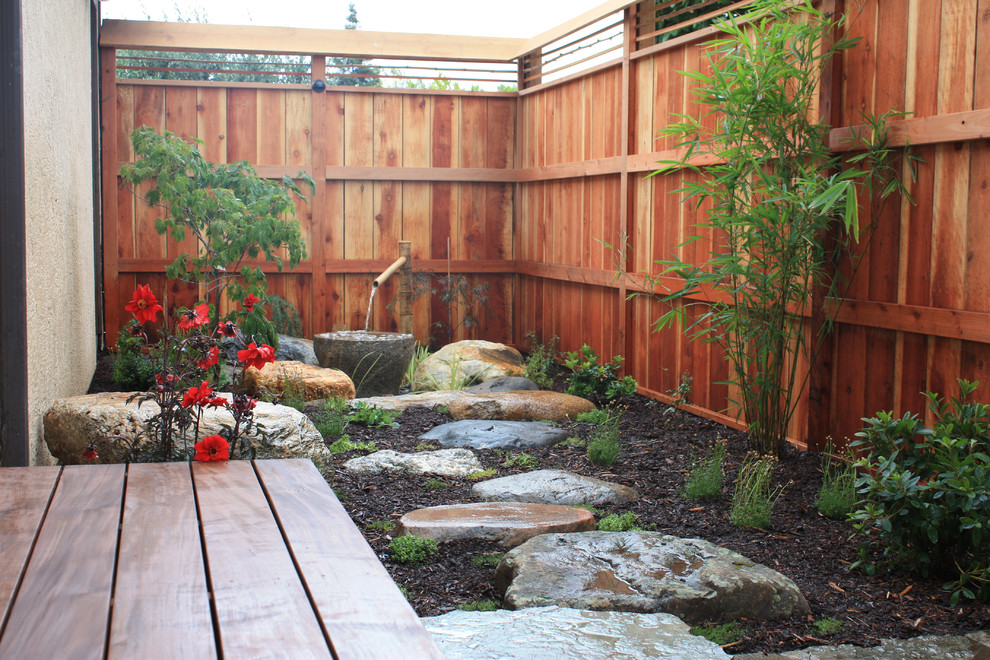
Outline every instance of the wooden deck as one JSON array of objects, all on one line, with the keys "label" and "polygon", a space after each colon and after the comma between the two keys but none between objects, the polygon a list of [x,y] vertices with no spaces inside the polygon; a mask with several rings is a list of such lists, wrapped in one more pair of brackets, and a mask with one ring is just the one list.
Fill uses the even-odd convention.
[{"label": "wooden deck", "polygon": [[248,462],[68,466],[0,469],[0,658],[340,658],[443,658],[427,632],[315,467],[305,460],[258,461]]}]

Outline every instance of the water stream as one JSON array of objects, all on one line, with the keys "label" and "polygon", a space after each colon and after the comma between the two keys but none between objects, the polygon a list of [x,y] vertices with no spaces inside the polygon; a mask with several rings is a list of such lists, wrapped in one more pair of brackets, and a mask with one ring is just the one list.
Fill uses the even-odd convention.
[{"label": "water stream", "polygon": [[369,330],[370,319],[372,311],[372,305],[377,289],[378,288],[373,286],[371,289],[366,317],[365,332]]}]

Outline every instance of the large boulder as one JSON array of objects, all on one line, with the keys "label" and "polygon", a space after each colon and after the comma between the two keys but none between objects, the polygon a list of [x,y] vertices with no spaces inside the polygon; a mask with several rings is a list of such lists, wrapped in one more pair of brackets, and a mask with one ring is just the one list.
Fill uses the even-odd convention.
[{"label": "large boulder", "polygon": [[675,616],[667,614],[644,614],[621,612],[599,612],[550,606],[521,611],[469,612],[456,610],[439,616],[422,618],[421,622],[431,634],[448,660],[586,660],[593,659],[652,660],[660,658],[675,658],[699,660],[725,660],[731,657],[718,645],[702,637],[690,634],[689,627]]},{"label": "large boulder", "polygon": [[514,391],[483,394],[466,394],[451,401],[448,406],[449,413],[453,419],[518,420],[539,420],[562,421],[575,418],[577,414],[595,409],[595,404],[580,397],[552,391]]},{"label": "large boulder", "polygon": [[547,534],[533,538],[505,555],[496,570],[495,587],[504,594],[503,605],[511,610],[552,605],[593,610],[671,613],[692,624],[712,620],[767,619],[805,615],[810,611],[807,601],[793,582],[779,573],[730,550],[700,539],[682,539],[656,532],[588,532],[575,534]]},{"label": "large boulder", "polygon": [[[139,451],[149,443],[145,430],[146,423],[161,410],[154,401],[128,403],[127,399],[135,393],[110,392],[79,396],[58,400],[46,413],[44,419],[45,439],[51,453],[65,464],[77,464],[86,462],[117,463],[127,461],[129,444],[134,444]],[[257,458],[309,458],[316,462],[329,460],[330,454],[319,432],[305,415],[289,407],[262,402],[258,402],[254,410],[255,428],[245,437]],[[225,408],[206,408],[199,426],[200,437],[219,434],[224,426],[232,427],[234,422],[232,414]],[[95,461],[84,461],[80,455],[92,441],[100,458]]]},{"label": "large boulder", "polygon": [[637,492],[630,487],[576,474],[561,470],[536,470],[488,480],[475,484],[472,489],[475,495],[487,501],[544,503],[571,506],[585,505],[624,504],[634,500],[638,497]]},{"label": "large boulder", "polygon": [[418,366],[411,384],[413,390],[438,390],[456,388],[463,383],[475,383],[506,376],[522,376],[525,371],[525,363],[519,351],[503,344],[479,340],[466,340],[446,345],[438,351],[424,359]]},{"label": "large boulder", "polygon": [[595,529],[596,525],[594,517],[588,510],[572,507],[525,503],[473,503],[430,507],[412,511],[402,516],[396,531],[397,535],[408,534],[443,541],[459,539],[481,539],[495,541],[506,547],[516,546],[537,535],[555,532],[580,532]]},{"label": "large boulder", "polygon": [[369,407],[375,407],[390,411],[400,412],[409,408],[426,408],[431,409],[441,406],[448,406],[452,400],[464,396],[464,392],[460,390],[440,390],[391,396],[361,397],[353,399],[349,403],[353,407],[361,403]]},{"label": "large boulder", "polygon": [[410,454],[397,452],[392,450],[384,450],[348,460],[344,464],[344,468],[352,472],[371,474],[388,473],[411,474],[433,474],[442,476],[465,477],[473,473],[483,470],[483,466],[469,449],[444,449],[444,450],[420,452]]},{"label": "large boulder", "polygon": [[245,385],[251,393],[262,390],[278,395],[283,394],[287,383],[291,382],[303,395],[305,401],[335,397],[351,399],[355,396],[355,386],[347,375],[336,369],[323,368],[296,361],[276,361],[265,365],[261,370],[251,366],[246,368],[244,376]]},{"label": "large boulder", "polygon": [[461,420],[437,426],[417,438],[423,441],[434,441],[445,447],[466,447],[474,449],[523,449],[547,447],[567,439],[567,434],[565,430],[544,422],[532,422],[477,420]]},{"label": "large boulder", "polygon": [[463,392],[475,394],[484,394],[493,392],[516,391],[537,391],[541,388],[534,382],[528,378],[519,376],[507,376],[503,377],[493,378],[465,388]]}]

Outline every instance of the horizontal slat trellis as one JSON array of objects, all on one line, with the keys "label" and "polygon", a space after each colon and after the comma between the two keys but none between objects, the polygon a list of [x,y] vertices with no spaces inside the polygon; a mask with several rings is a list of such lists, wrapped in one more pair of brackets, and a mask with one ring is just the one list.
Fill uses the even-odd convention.
[{"label": "horizontal slat trellis", "polygon": [[[695,112],[687,79],[677,72],[703,66],[704,42],[717,33],[714,27],[660,34],[654,18],[675,4],[654,0],[647,3],[611,2],[538,38],[518,43],[513,54],[527,83],[518,95],[441,91],[332,88],[318,95],[303,86],[114,80],[112,49],[104,53],[104,84],[115,89],[104,106],[105,261],[108,328],[119,327],[119,312],[135,281],[164,287],[163,267],[177,250],[148,229],[151,212],[134,202],[113,174],[131,158],[125,135],[141,122],[203,139],[206,157],[221,161],[247,157],[267,177],[306,169],[318,181],[317,197],[300,208],[311,257],[293,272],[271,276],[271,289],[300,307],[306,334],[362,324],[370,279],[394,257],[398,239],[412,240],[416,269],[446,273],[450,240],[450,268],[494,287],[477,335],[522,345],[529,330],[545,341],[559,335],[564,351],[589,343],[605,358],[620,353],[646,393],[664,399],[685,374],[692,378],[691,410],[741,427],[725,360],[716,347],[686,341],[676,329],[653,334],[649,324],[662,313],[661,303],[644,298],[626,299],[639,285],[614,277],[616,256],[603,246],[629,236],[629,271],[657,270],[653,262],[680,250],[683,256],[704,257],[711,240],[680,246],[702,212],[682,203],[674,193],[679,175],[645,178],[658,161],[672,157],[673,143],[656,135],[679,112]],[[990,238],[984,209],[990,208],[990,5],[987,0],[908,0],[901,2],[819,0],[825,11],[853,11],[852,31],[863,43],[838,61],[822,94],[822,110],[833,124],[832,147],[839,152],[863,110],[903,109],[914,113],[890,125],[893,144],[910,143],[923,160],[916,183],[906,178],[917,205],[894,199],[883,209],[825,356],[809,369],[813,396],[805,395],[789,433],[794,440],[814,446],[854,434],[861,418],[882,409],[922,411],[925,388],[951,393],[956,376],[982,381],[977,397],[990,400]],[[621,10],[625,40],[620,57],[554,81],[532,80],[541,51]],[[444,311],[422,299],[416,303],[416,331],[421,340]],[[711,12],[739,11],[745,3],[711,2],[692,21],[708,20]],[[192,302],[197,291],[171,283],[169,304]],[[395,318],[378,305],[372,323],[383,329],[395,327]],[[324,66],[324,56],[313,56],[314,71]]]}]

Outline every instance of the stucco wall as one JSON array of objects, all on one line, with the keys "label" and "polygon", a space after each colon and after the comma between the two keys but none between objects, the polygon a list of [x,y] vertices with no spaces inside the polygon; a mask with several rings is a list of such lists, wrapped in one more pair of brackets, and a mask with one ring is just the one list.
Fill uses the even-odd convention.
[{"label": "stucco wall", "polygon": [[54,462],[43,442],[42,419],[47,408],[58,398],[84,393],[93,374],[96,358],[94,286],[92,120],[90,46],[90,2],[86,0],[22,0],[24,73],[25,157],[27,245],[28,375],[32,465]]}]

